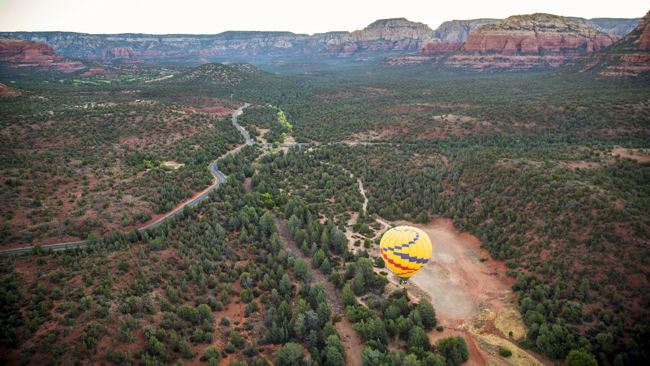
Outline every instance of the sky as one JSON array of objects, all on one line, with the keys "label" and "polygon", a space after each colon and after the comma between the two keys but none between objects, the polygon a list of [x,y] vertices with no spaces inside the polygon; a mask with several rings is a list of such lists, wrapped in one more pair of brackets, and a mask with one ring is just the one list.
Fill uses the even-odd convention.
[{"label": "sky", "polygon": [[647,0],[618,1],[550,0],[539,1],[511,0],[470,1],[456,0],[446,1],[424,0],[376,0],[372,1],[338,0],[317,1],[309,0],[152,0],[0,0],[0,31],[69,31],[91,33],[139,33],[162,34],[178,33],[197,34],[214,34],[229,30],[287,31],[310,34],[329,31],[351,31],[363,28],[377,19],[402,17],[427,24],[434,29],[446,20],[482,18],[504,18],[511,15],[541,12],[567,16],[577,16],[586,18],[607,17],[640,18],[650,9]]}]

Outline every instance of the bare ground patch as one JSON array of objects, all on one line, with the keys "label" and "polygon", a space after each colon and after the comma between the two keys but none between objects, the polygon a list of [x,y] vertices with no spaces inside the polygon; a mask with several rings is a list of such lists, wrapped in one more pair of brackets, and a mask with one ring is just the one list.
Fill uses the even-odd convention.
[{"label": "bare ground patch", "polygon": [[627,158],[635,160],[641,163],[644,163],[650,161],[650,151],[647,149],[632,149],[617,147],[612,150],[612,155],[621,157],[622,158]]},{"label": "bare ground patch", "polygon": [[[522,365],[537,365],[550,363],[547,360],[519,348],[516,342],[525,337],[527,331],[515,303],[511,286],[514,280],[506,276],[504,263],[492,259],[486,249],[480,248],[480,241],[469,233],[459,232],[450,219],[437,219],[427,224],[415,224],[408,222],[397,222],[393,224],[402,224],[415,226],[425,231],[431,238],[433,249],[429,263],[409,280],[406,285],[411,296],[415,298],[428,298],[435,308],[439,324],[444,328],[443,332],[432,331],[429,337],[433,340],[450,335],[462,335],[467,342],[470,353],[469,365],[501,364]],[[513,351],[513,356],[505,360],[498,355],[499,347],[505,347]],[[397,277],[389,273],[389,291],[400,287]],[[378,246],[373,246],[371,256],[378,256]]]}]

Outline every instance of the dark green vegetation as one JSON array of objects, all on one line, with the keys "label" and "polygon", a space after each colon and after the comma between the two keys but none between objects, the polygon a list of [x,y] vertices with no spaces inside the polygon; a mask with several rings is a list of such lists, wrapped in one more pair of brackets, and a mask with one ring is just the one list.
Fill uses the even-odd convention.
[{"label": "dark green vegetation", "polygon": [[[391,220],[404,219],[423,223],[436,216],[451,217],[458,228],[475,234],[496,259],[506,261],[510,274],[518,280],[515,286],[533,349],[553,359],[566,357],[570,349],[588,348],[603,362],[628,363],[646,359],[650,302],[648,295],[648,264],[650,254],[644,244],[650,236],[647,210],[650,173],[646,153],[633,148],[648,149],[649,89],[643,82],[613,83],[568,77],[562,80],[544,75],[525,75],[457,77],[322,86],[311,90],[311,94],[281,106],[294,126],[297,141],[385,141],[401,144],[350,148],[340,144],[286,155],[287,184],[293,180],[299,187],[311,168],[327,163],[317,170],[324,173],[332,166],[344,167],[362,179],[370,194],[368,212]],[[344,197],[333,196],[343,210]],[[620,151],[637,158],[621,158]],[[293,166],[299,165],[302,177]]]},{"label": "dark green vegetation", "polygon": [[[253,104],[240,119],[248,131],[269,130],[263,138],[270,143],[282,142],[289,131],[298,141],[322,144],[263,154],[254,147],[220,161],[220,169],[231,178],[208,201],[148,233],[127,238],[122,233],[93,237],[90,250],[2,259],[2,348],[11,360],[38,360],[46,350],[54,363],[68,359],[112,362],[116,364],[168,362],[197,358],[213,363],[220,357],[254,364],[307,362],[337,366],[347,359],[334,324],[344,315],[365,342],[359,356],[366,364],[456,365],[468,360],[467,346],[462,338],[445,338],[433,346],[426,335],[437,325],[435,310],[424,301],[413,305],[405,292],[383,293],[388,279],[374,270],[383,264],[366,253],[379,226],[371,216],[424,223],[435,217],[449,217],[460,230],[472,232],[495,258],[506,262],[529,335],[520,345],[553,359],[566,359],[568,364],[648,364],[650,303],[648,202],[650,167],[647,158],[648,141],[650,89],[644,82],[614,83],[558,74],[434,75],[421,66],[390,72],[378,66],[366,78],[344,70],[335,79],[324,73],[311,78],[280,77],[241,65],[207,65],[181,73],[175,78],[149,84],[102,86],[43,85],[25,91],[21,97],[2,101],[3,241],[61,235],[50,223],[54,218],[75,229],[73,236],[92,231],[103,235],[164,211],[212,181],[206,165],[243,141],[226,117],[208,113],[207,107],[233,108],[245,101]],[[106,201],[118,226],[74,226],[80,220],[110,221],[100,212]],[[362,213],[362,200],[352,173],[364,182],[369,200],[367,216]],[[378,142],[370,146],[324,145],[347,140]],[[307,261],[289,254],[286,239],[291,238]],[[312,281],[317,272],[327,277],[336,290]],[[185,164],[177,170],[162,168],[165,159]],[[364,242],[349,243],[344,233],[353,230]],[[128,194],[141,202],[132,206],[118,204]],[[17,232],[7,223],[31,221]],[[340,297],[345,308],[332,307],[331,296]]]},{"label": "dark green vegetation", "polygon": [[279,144],[285,142],[286,136],[292,132],[292,125],[287,122],[284,112],[278,108],[267,105],[263,107],[252,107],[247,109],[245,114],[239,119],[239,123],[246,128],[251,137],[254,138],[260,135],[260,128],[264,132],[263,137],[263,142]]},{"label": "dark green vegetation", "polygon": [[[0,153],[3,157],[0,167],[3,227],[0,239],[2,243],[28,243],[46,238],[85,238],[91,232],[102,234],[138,225],[151,219],[152,215],[166,213],[179,203],[211,184],[214,178],[207,169],[209,163],[244,140],[230,123],[230,109],[234,104],[216,99],[201,98],[168,100],[134,98],[129,90],[106,91],[95,90],[57,89],[38,92],[25,92],[24,96],[3,101],[0,105],[1,122]],[[217,115],[201,109],[205,108],[216,108]]]},{"label": "dark green vegetation", "polygon": [[[92,242],[86,251],[68,251],[43,256],[39,253],[18,260],[3,257],[2,308],[3,312],[2,341],[6,352],[18,347],[21,352],[4,353],[16,361],[35,362],[35,355],[41,352],[53,363],[79,359],[95,362],[161,364],[178,360],[199,358],[211,364],[218,364],[220,358],[246,360],[256,365],[268,364],[280,345],[292,339],[301,340],[315,362],[334,365],[344,363],[345,354],[338,335],[331,323],[331,314],[322,287],[304,280],[304,273],[294,272],[296,260],[283,249],[273,216],[266,208],[262,194],[245,194],[242,182],[233,178],[196,209],[186,209],[181,216],[141,235],[135,234],[128,239],[124,235],[116,234]],[[255,154],[243,152],[239,163],[245,164],[246,158]],[[286,358],[284,348],[277,359]]]}]

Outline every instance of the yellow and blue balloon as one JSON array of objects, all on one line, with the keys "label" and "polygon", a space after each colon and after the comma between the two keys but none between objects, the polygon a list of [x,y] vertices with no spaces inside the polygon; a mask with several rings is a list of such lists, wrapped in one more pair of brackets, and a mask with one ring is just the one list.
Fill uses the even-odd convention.
[{"label": "yellow and blue balloon", "polygon": [[380,241],[380,252],[388,268],[401,278],[403,283],[404,282],[424,267],[429,260],[431,255],[432,247],[429,236],[423,231],[417,228],[409,226],[397,226],[385,232]]}]

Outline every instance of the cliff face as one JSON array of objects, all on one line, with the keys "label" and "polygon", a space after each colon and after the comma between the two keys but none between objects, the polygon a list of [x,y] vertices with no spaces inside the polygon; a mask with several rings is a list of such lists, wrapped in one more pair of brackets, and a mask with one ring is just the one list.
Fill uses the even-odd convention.
[{"label": "cliff face", "polygon": [[85,59],[139,58],[148,60],[183,59],[192,59],[199,56],[243,57],[256,58],[304,55],[320,55],[350,56],[359,52],[370,51],[406,52],[419,50],[423,43],[435,39],[434,31],[424,24],[412,22],[403,18],[379,20],[362,30],[351,32],[331,32],[309,35],[286,32],[226,32],[214,35],[157,35],[135,34],[95,35],[90,34],[61,32],[29,32],[1,33],[51,45],[57,52],[69,57]]},{"label": "cliff face", "polygon": [[496,23],[481,26],[470,34],[461,50],[460,54],[451,56],[445,63],[449,66],[481,70],[494,69],[524,69],[556,67],[568,60],[589,52],[595,51],[610,45],[616,40],[613,36],[600,32],[581,23],[564,17],[547,14],[533,14],[513,16]]},{"label": "cliff face", "polygon": [[593,72],[600,76],[620,78],[635,77],[641,74],[646,74],[650,73],[650,10],[641,20],[636,28],[623,38],[612,45],[598,52],[580,57],[568,64],[566,68],[570,70],[576,70],[579,72]]},{"label": "cliff face", "polygon": [[81,62],[77,61],[66,60],[63,56],[57,55],[50,46],[42,43],[27,41],[20,39],[5,37],[0,36],[0,62],[10,68],[29,68],[54,70],[66,72],[70,72],[85,68]]},{"label": "cliff face", "polygon": [[434,31],[424,24],[409,21],[403,18],[378,20],[362,30],[355,31],[351,33],[342,35],[339,40],[332,40],[327,43],[327,52],[341,56],[348,56],[358,52],[369,51],[411,51],[418,50],[425,43],[435,39]]},{"label": "cliff face", "polygon": [[[481,18],[483,19],[461,20],[455,20],[442,23],[435,31],[435,37],[444,42],[454,43],[457,42],[465,42],[469,36],[474,30],[483,25],[497,23],[503,20],[501,19]],[[639,18],[632,19],[618,18],[596,18],[588,19],[576,17],[570,17],[570,19],[583,24],[586,26],[617,37],[623,37],[635,28],[641,19]]]},{"label": "cliff face", "polygon": [[421,49],[422,54],[427,55],[438,55],[453,52],[459,49],[463,46],[463,42],[452,42],[454,43],[446,42],[432,42],[427,44]]},{"label": "cliff face", "polygon": [[468,37],[471,32],[482,25],[495,23],[500,21],[500,19],[474,19],[472,20],[455,20],[442,23],[435,31],[435,36],[443,42],[455,43],[458,42],[464,42]]},{"label": "cliff face", "polygon": [[324,50],[328,34],[311,37],[287,32],[226,32],[215,35],[162,35],[128,34],[99,35],[63,32],[18,32],[12,34],[21,38],[49,44],[59,53],[69,57],[85,59],[137,58],[156,61],[194,59],[198,56],[233,56],[237,57],[248,56],[293,55],[300,54],[307,50],[312,52],[314,47],[319,47]]},{"label": "cliff face", "polygon": [[534,14],[513,16],[497,23],[481,26],[469,36],[465,43],[463,50],[469,53],[482,53],[522,54],[539,55],[545,54],[564,55],[572,55],[583,52],[592,52],[611,44],[616,40],[612,36],[595,30],[568,18],[547,14]]},{"label": "cliff face", "polygon": [[128,47],[115,47],[117,48],[112,48],[102,51],[102,59],[121,59],[136,58],[136,53],[132,48]]},{"label": "cliff face", "polygon": [[[230,60],[264,61],[273,57],[322,56],[346,57],[375,52],[391,53],[402,56],[422,50],[421,55],[437,55],[458,50],[458,43],[467,41],[465,59],[475,53],[486,57],[491,54],[524,55],[530,59],[535,52],[553,58],[551,66],[562,62],[570,54],[579,55],[611,43],[612,39],[593,30],[590,26],[620,34],[630,28],[630,24],[635,24],[635,19],[598,19],[566,18],[537,14],[530,16],[511,17],[505,20],[490,19],[456,20],[443,23],[435,31],[424,24],[409,21],[403,18],[378,20],[362,30],[351,32],[332,32],[309,35],[286,32],[225,32],[213,35],[202,35],[92,34],[61,32],[0,32],[0,35],[7,35],[50,45],[57,54],[78,59],[139,59],[155,62],[196,63]],[[582,29],[589,29],[594,35],[585,34],[582,38],[576,38],[574,32]]]},{"label": "cliff face", "polygon": [[618,37],[622,37],[626,35],[636,28],[642,18],[629,19],[617,18],[596,18],[588,19],[573,17],[569,18],[597,30]]}]

